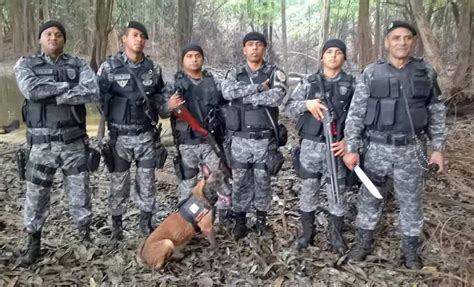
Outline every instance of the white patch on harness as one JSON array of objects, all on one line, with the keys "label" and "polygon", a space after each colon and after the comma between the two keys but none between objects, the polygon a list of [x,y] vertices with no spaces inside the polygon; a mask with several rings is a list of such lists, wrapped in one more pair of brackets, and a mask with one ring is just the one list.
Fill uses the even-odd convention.
[{"label": "white patch on harness", "polygon": [[198,211],[199,211],[199,206],[197,204],[193,203],[193,204],[189,206],[189,210],[194,214]]}]

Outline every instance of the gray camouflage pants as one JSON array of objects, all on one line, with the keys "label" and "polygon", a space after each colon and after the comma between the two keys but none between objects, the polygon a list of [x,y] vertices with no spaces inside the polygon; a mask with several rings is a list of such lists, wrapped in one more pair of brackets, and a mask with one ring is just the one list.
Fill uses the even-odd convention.
[{"label": "gray camouflage pants", "polygon": [[68,194],[71,218],[76,225],[81,226],[90,224],[92,216],[91,209],[91,203],[89,187],[89,174],[87,170],[79,172],[81,165],[83,168],[86,163],[86,152],[83,140],[78,140],[67,145],[61,142],[56,142],[37,144],[33,144],[30,150],[29,157],[26,169],[26,197],[24,215],[24,225],[28,233],[33,233],[41,230],[49,213],[51,187],[57,167],[63,170],[64,191]]},{"label": "gray camouflage pants", "polygon": [[[210,145],[206,144],[200,144],[192,145],[180,144],[179,147],[183,163],[183,165],[189,168],[199,168],[201,164],[206,164],[209,168],[211,172],[219,169],[220,165],[220,159],[212,149]],[[186,199],[191,193],[192,189],[195,185],[197,183],[198,175],[197,175],[189,179],[183,180],[179,183],[178,187],[179,201]],[[218,209],[228,209],[231,207],[219,197],[219,201],[215,204]],[[222,195],[230,199],[231,193],[231,189],[226,189],[221,191]]]},{"label": "gray camouflage pants", "polygon": [[[153,212],[155,205],[155,168],[150,168],[140,167],[138,163],[142,161],[150,160],[154,160],[155,151],[153,137],[153,132],[149,131],[138,135],[124,135],[118,136],[115,145],[115,150],[119,157],[129,162],[136,161],[137,167],[135,176],[136,204],[140,210],[146,212]],[[122,215],[126,212],[128,200],[130,196],[131,179],[130,178],[130,169],[122,172],[113,172],[110,176],[111,184],[108,198],[110,211],[112,216]]]},{"label": "gray camouflage pants", "polygon": [[[234,212],[248,212],[253,202],[256,209],[262,211],[266,211],[270,210],[271,200],[270,176],[265,169],[252,168],[248,169],[236,168],[233,165],[232,170],[233,177],[232,206]],[[260,164],[265,163],[268,155],[268,148],[270,143],[270,139],[249,139],[232,136],[231,150],[232,160],[241,163]]]},{"label": "gray camouflage pants", "polygon": [[[423,221],[422,192],[422,186],[424,178],[424,170],[419,166],[415,153],[416,145],[409,145],[396,147],[390,145],[375,143],[370,143],[364,158],[364,170],[377,187],[383,186],[388,176],[393,177],[394,193],[399,205],[399,214],[400,226],[402,234],[408,236],[418,236],[422,233]],[[359,196],[357,205],[358,213],[356,220],[356,226],[363,229],[374,230],[381,216],[383,207],[383,200],[379,200],[372,196],[364,186],[362,186]]]},{"label": "gray camouflage pants", "polygon": [[[340,199],[339,203],[336,203],[331,195],[331,184],[329,178],[329,174],[327,170],[326,157],[326,144],[305,139],[303,139],[301,143],[300,158],[301,167],[307,171],[313,173],[318,173],[327,177],[326,190],[328,201],[329,212],[336,216],[344,216],[347,209],[347,205],[345,195],[346,188],[345,179],[347,175],[347,171],[343,162],[339,159],[337,160],[339,189],[340,191]],[[301,191],[299,205],[302,212],[310,212],[315,211],[318,205],[318,195],[320,191],[321,179],[322,177],[315,178],[301,179]]]}]

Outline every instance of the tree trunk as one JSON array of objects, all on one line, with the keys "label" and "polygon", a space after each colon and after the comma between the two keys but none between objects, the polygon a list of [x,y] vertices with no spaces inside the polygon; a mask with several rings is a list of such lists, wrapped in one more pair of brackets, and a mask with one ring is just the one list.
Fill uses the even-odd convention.
[{"label": "tree trunk", "polygon": [[[462,0],[457,3],[462,4],[462,8],[459,15],[458,36],[458,42],[457,67],[453,75],[453,87],[457,87],[464,88],[471,78],[469,73],[472,73],[472,39],[472,33],[473,21],[470,14],[474,13],[474,5],[471,0]],[[469,69],[471,66],[471,70]]]},{"label": "tree trunk", "polygon": [[286,0],[281,0],[281,12],[282,32],[282,37],[283,57],[284,69],[287,73],[289,72],[288,68],[288,56],[287,41],[287,37],[286,18]]},{"label": "tree trunk", "polygon": [[108,35],[111,30],[112,10],[113,10],[114,0],[96,0],[95,23],[95,33],[94,42],[92,50],[91,63],[91,67],[96,71],[101,63],[105,60],[106,56],[108,39]]},{"label": "tree trunk", "polygon": [[438,75],[438,82],[442,91],[444,96],[446,97],[451,88],[450,80],[447,73],[445,69],[446,66],[441,56],[440,50],[435,38],[431,29],[430,23],[423,7],[423,3],[418,0],[410,0],[413,15],[418,28],[424,46],[424,50],[427,57],[433,65],[437,71]]},{"label": "tree trunk", "polygon": [[[191,41],[193,24],[193,17],[194,7],[195,1],[191,0],[178,0],[178,21],[177,25],[178,41],[177,43],[178,53],[180,53],[185,45]],[[181,60],[179,56],[177,65],[178,69],[181,65]]]},{"label": "tree trunk", "polygon": [[379,51],[380,53],[381,41],[381,37],[380,32],[381,28],[380,17],[380,0],[376,0],[376,10],[375,25],[374,44],[374,50],[373,48],[374,55],[374,59],[378,59],[380,56]]},{"label": "tree trunk", "polygon": [[[92,49],[91,64],[90,62],[91,68],[95,71],[97,71],[100,64],[105,60],[106,56],[108,40],[108,35],[111,30],[112,14],[114,0],[96,0],[95,23],[95,30],[94,43]],[[105,118],[102,116],[100,120],[97,135],[98,140],[101,141],[104,136],[105,132]]]},{"label": "tree trunk", "polygon": [[372,50],[371,29],[369,19],[369,0],[359,0],[359,6],[358,29],[358,41],[359,63],[359,68],[362,69],[373,60],[372,57]]},{"label": "tree trunk", "polygon": [[323,3],[323,27],[321,37],[321,41],[320,46],[322,47],[324,44],[328,39],[329,28],[330,16],[330,0],[324,0]]}]

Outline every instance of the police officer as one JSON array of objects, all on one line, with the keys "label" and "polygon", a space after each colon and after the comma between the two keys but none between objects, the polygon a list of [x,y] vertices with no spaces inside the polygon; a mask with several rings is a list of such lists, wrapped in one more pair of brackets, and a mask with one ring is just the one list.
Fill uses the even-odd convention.
[{"label": "police officer", "polygon": [[300,147],[295,154],[297,165],[296,169],[301,180],[300,211],[300,217],[303,231],[297,243],[298,248],[306,248],[311,241],[314,233],[314,219],[317,206],[317,200],[320,189],[322,175],[328,173],[326,161],[326,144],[321,119],[323,111],[331,107],[329,112],[333,115],[337,131],[336,141],[331,148],[335,157],[340,157],[337,161],[337,175],[340,194],[338,201],[331,193],[331,186],[330,182],[326,185],[329,208],[329,227],[328,231],[329,241],[334,252],[344,254],[346,247],[342,234],[343,217],[346,211],[346,202],[344,194],[346,187],[345,182],[347,171],[341,159],[344,154],[345,142],[343,135],[344,123],[354,90],[354,78],[341,69],[346,58],[346,46],[344,42],[338,39],[330,39],[323,46],[321,56],[321,71],[307,77],[303,79],[301,84],[297,87],[289,99],[287,106],[287,110],[291,116],[298,119],[297,128],[300,138]]},{"label": "police officer", "polygon": [[130,192],[130,172],[131,162],[134,161],[137,166],[135,180],[137,205],[140,210],[139,229],[144,236],[152,231],[151,219],[155,204],[155,145],[154,140],[155,126],[158,120],[157,112],[162,110],[161,99],[161,91],[164,86],[162,77],[161,68],[143,53],[148,34],[146,28],[140,23],[131,20],[126,27],[122,38],[123,50],[111,57],[100,66],[98,73],[99,83],[104,112],[108,125],[112,156],[108,165],[111,169],[111,182],[109,196],[109,207],[112,218],[112,240],[123,240],[122,215],[125,213]]},{"label": "police officer", "polygon": [[98,87],[96,78],[94,73],[86,61],[77,57],[67,54],[63,51],[66,40],[66,32],[64,26],[58,21],[51,20],[42,24],[39,29],[39,43],[42,49],[35,55],[23,57],[17,62],[14,69],[18,86],[26,100],[23,109],[24,118],[27,128],[27,141],[29,149],[29,154],[26,169],[26,179],[25,228],[29,238],[27,251],[19,260],[21,264],[29,265],[37,259],[40,253],[41,231],[48,214],[50,202],[50,192],[54,177],[57,168],[61,168],[64,176],[64,188],[69,197],[70,203],[70,212],[73,222],[78,225],[80,240],[85,243],[90,240],[89,233],[89,226],[92,218],[86,148],[87,136],[85,132],[86,116],[85,102],[98,101]]},{"label": "police officer", "polygon": [[[183,70],[176,73],[174,77],[174,83],[167,87],[170,93],[174,93],[168,100],[168,110],[174,110],[181,105],[185,105],[195,119],[199,121],[202,127],[213,133],[222,145],[224,133],[224,125],[220,110],[220,106],[226,103],[222,96],[220,86],[210,71],[203,69],[204,57],[203,49],[199,45],[189,44],[184,47],[181,55]],[[173,134],[179,153],[176,171],[178,176],[181,180],[178,187],[179,199],[181,201],[189,197],[192,189],[196,183],[200,165],[204,164],[208,166],[211,172],[223,168],[223,159],[220,159],[209,143],[200,135],[192,131],[188,123],[183,120],[172,115],[171,120]],[[221,190],[217,205],[220,223],[228,227],[230,223],[230,203],[231,189]]]},{"label": "police officer", "polygon": [[[445,108],[440,99],[440,92],[433,67],[423,60],[410,56],[415,44],[416,31],[411,24],[401,21],[393,21],[388,28],[384,41],[387,57],[367,66],[358,80],[355,93],[346,122],[345,133],[347,141],[344,161],[351,171],[359,162],[359,150],[361,137],[369,142],[364,157],[363,169],[378,188],[385,183],[388,176],[393,177],[394,191],[400,210],[400,227],[402,235],[402,251],[405,267],[412,269],[422,268],[422,262],[418,254],[419,240],[423,225],[422,188],[427,163],[437,165],[440,173],[444,167],[443,151],[446,137],[445,120]],[[358,201],[358,214],[356,220],[357,231],[355,244],[349,254],[351,261],[363,261],[371,251],[374,231],[382,212],[383,203],[371,195],[366,188],[362,187]],[[431,140],[432,153],[429,162],[425,156],[426,148],[426,136]]]},{"label": "police officer", "polygon": [[226,111],[226,128],[232,135],[231,151],[233,180],[232,207],[235,214],[236,224],[232,233],[237,240],[247,235],[246,216],[253,202],[257,215],[256,230],[260,234],[266,230],[266,218],[271,202],[270,175],[276,175],[283,162],[282,154],[278,152],[278,143],[285,144],[282,140],[276,137],[278,130],[278,107],[286,93],[285,81],[286,77],[282,70],[275,66],[264,61],[267,43],[265,37],[257,32],[250,32],[243,39],[243,51],[246,61],[230,69],[222,83],[223,98],[232,102]]}]

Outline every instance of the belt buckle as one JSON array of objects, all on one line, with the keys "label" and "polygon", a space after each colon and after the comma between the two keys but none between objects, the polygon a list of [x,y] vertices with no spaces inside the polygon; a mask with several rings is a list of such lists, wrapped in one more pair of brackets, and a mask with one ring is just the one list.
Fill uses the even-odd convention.
[{"label": "belt buckle", "polygon": [[50,141],[63,141],[63,139],[61,135],[50,135],[49,138]]},{"label": "belt buckle", "polygon": [[407,136],[405,135],[399,135],[397,136],[393,136],[392,138],[392,142],[394,146],[399,146],[406,145],[407,143]]}]

